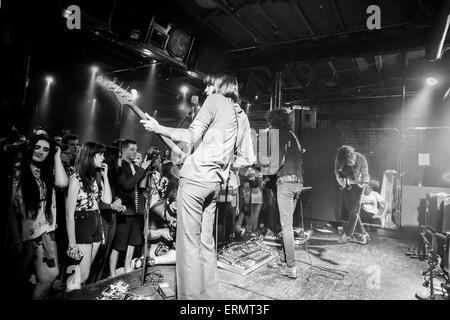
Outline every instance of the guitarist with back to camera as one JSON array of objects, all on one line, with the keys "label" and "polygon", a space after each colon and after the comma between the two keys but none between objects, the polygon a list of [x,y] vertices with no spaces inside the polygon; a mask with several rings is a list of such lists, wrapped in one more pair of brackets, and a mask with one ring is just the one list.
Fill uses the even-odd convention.
[{"label": "guitarist with back to camera", "polygon": [[[335,160],[335,173],[336,179],[340,187],[342,193],[341,200],[341,206],[343,217],[348,217],[348,223],[344,228],[344,232],[339,242],[348,242],[353,233],[360,232],[365,244],[368,240],[368,235],[363,226],[360,219],[358,219],[361,197],[364,189],[368,184],[370,180],[367,161],[365,157],[360,153],[356,152],[352,146],[343,145],[338,149]],[[355,222],[357,227],[354,228]]]}]

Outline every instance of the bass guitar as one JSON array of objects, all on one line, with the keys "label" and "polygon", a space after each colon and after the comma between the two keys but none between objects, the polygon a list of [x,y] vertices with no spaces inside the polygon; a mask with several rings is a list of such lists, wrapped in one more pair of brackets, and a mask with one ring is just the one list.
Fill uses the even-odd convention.
[{"label": "bass guitar", "polygon": [[[96,79],[97,84],[101,85],[105,89],[114,93],[115,97],[121,105],[127,105],[139,118],[143,120],[147,120],[146,114],[137,106],[135,102],[138,97],[137,93],[133,93],[133,90],[123,89],[122,86],[117,84],[113,81],[107,79],[102,76],[98,76]],[[158,135],[166,145],[167,147],[171,149],[173,154],[179,159],[184,159],[185,153],[171,140],[163,136]]]}]

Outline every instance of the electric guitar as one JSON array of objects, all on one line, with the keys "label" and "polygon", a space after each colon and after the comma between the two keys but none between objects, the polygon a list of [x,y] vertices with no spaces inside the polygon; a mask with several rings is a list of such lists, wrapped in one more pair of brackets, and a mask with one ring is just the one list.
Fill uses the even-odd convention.
[{"label": "electric guitar", "polygon": [[[107,79],[102,76],[98,76],[96,80],[97,84],[101,85],[101,86],[109,91],[113,92],[115,96],[119,103],[123,105],[127,105],[140,119],[144,120],[148,120],[148,119],[144,112],[136,105],[135,101],[138,97],[137,93],[133,93],[133,90],[123,89],[122,86],[117,84],[113,81]],[[171,140],[163,136],[158,135],[163,141],[172,151],[179,159],[183,159],[185,157],[185,153]]]},{"label": "electric guitar", "polygon": [[360,189],[364,189],[368,184],[360,181],[356,181],[352,179],[348,178],[342,178],[340,179],[344,180],[344,186],[340,185],[339,186],[340,190],[347,189],[351,189],[352,186],[355,185]]}]

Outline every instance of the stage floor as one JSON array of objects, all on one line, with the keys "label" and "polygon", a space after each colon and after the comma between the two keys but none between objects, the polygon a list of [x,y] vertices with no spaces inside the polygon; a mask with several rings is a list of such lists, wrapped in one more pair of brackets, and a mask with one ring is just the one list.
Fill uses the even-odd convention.
[{"label": "stage floor", "polygon": [[[224,299],[229,300],[383,300],[405,300],[414,299],[415,292],[424,290],[420,274],[421,270],[427,267],[426,262],[412,259],[405,255],[408,248],[413,248],[416,244],[414,239],[396,231],[378,230],[378,233],[371,233],[371,241],[369,245],[361,245],[353,243],[343,244],[337,244],[338,234],[323,234],[315,232],[308,244],[308,252],[303,245],[296,250],[297,267],[299,271],[299,278],[291,279],[277,274],[275,270],[269,268],[265,265],[244,277],[224,270],[219,269],[220,289]],[[140,287],[141,269],[99,282],[75,291],[54,297],[54,299],[76,299],[91,300],[96,298],[110,284],[120,280],[128,283],[132,292],[143,295],[150,300],[161,300],[162,298],[151,283],[152,277],[159,272],[163,275],[164,281],[172,285],[175,283],[175,266],[157,266],[148,269],[147,279],[144,287]]]},{"label": "stage floor", "polygon": [[304,245],[296,250],[297,268],[300,276],[294,280],[277,274],[274,270],[264,266],[245,277],[239,276],[220,269],[221,291],[225,299],[249,299],[302,300],[404,300],[413,299],[416,292],[425,289],[422,285],[421,270],[427,267],[426,262],[412,259],[405,255],[406,249],[415,247],[415,240],[410,238],[404,238],[402,234],[396,231],[378,230],[378,234],[371,232],[371,241],[369,245],[362,245],[353,243],[343,244],[337,244],[338,234],[320,234],[320,239],[315,239],[318,234],[314,234],[308,244],[309,257]]}]

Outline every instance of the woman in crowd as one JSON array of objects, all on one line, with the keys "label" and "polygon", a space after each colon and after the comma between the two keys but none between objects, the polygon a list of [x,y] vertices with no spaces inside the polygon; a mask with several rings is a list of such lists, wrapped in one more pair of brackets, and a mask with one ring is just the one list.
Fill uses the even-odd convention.
[{"label": "woman in crowd", "polygon": [[242,179],[242,184],[247,184],[249,195],[249,212],[245,216],[245,228],[247,232],[252,233],[256,232],[259,227],[259,217],[261,210],[263,202],[262,187],[262,175],[257,169],[253,167],[249,167],[245,172],[245,174]]},{"label": "woman in crowd", "polygon": [[116,196],[117,180],[120,174],[119,159],[119,148],[112,146],[106,148],[105,161],[108,167],[108,178],[110,185],[112,199],[115,201],[110,204],[106,204],[101,201],[100,204],[100,211],[102,218],[102,226],[104,238],[104,242],[97,254],[97,258],[92,267],[91,274],[92,272],[91,281],[95,282],[106,278],[107,268],[114,238],[116,229],[116,213],[121,212],[126,210],[120,198]]},{"label": "woman in crowd", "polygon": [[106,204],[110,204],[112,200],[111,191],[108,176],[108,168],[107,164],[103,162],[105,149],[104,146],[96,142],[86,142],[81,148],[75,162],[75,173],[70,177],[68,195],[66,201],[66,221],[69,243],[68,256],[76,261],[81,258],[80,267],[82,284],[88,279],[92,262],[96,255],[103,237],[102,228],[102,220],[99,209],[99,204],[100,200]]},{"label": "woman in crowd", "polygon": [[57,251],[54,233],[56,226],[56,218],[55,187],[63,188],[67,186],[68,178],[65,172],[60,158],[61,150],[46,134],[31,136],[23,154],[20,165],[16,170],[13,178],[12,209],[8,220],[10,236],[16,249],[18,266],[16,270],[19,280],[18,287],[22,288],[21,284],[27,282],[27,268],[33,263],[37,282],[32,294],[32,299],[42,299],[47,296],[54,281],[59,273]]}]

